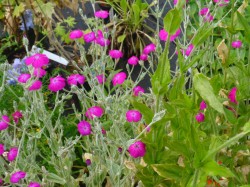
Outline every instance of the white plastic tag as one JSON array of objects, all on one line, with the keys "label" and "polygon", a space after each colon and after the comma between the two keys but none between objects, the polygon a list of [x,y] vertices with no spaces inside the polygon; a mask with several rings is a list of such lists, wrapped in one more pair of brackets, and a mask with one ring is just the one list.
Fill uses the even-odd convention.
[{"label": "white plastic tag", "polygon": [[32,48],[32,54],[37,53],[41,53],[46,55],[49,59],[64,65],[67,66],[69,62],[70,61],[68,61],[64,58],[55,54],[52,53],[46,50],[39,48],[38,47],[34,45]]}]

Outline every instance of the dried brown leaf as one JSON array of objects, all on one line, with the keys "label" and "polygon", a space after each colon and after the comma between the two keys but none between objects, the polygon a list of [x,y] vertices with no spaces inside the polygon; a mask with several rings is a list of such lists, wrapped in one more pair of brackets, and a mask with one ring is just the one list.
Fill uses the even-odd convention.
[{"label": "dried brown leaf", "polygon": [[225,63],[228,57],[229,50],[227,46],[228,45],[226,45],[224,40],[222,40],[219,45],[218,44],[217,51],[219,56],[222,61],[223,65]]}]

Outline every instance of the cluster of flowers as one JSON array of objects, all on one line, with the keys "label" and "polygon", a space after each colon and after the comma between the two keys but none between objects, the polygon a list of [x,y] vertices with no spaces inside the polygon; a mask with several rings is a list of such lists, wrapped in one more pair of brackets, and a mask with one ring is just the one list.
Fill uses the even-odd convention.
[{"label": "cluster of flowers", "polygon": [[[236,101],[236,96],[237,88],[235,87],[233,88],[232,88],[228,94],[228,98],[231,103],[238,104],[237,99]],[[205,116],[204,113],[200,112],[195,116],[197,122],[200,123],[204,121],[205,120]],[[200,109],[198,110],[202,111],[206,109],[207,107],[205,100],[204,102],[203,100],[200,104]],[[231,111],[231,108],[230,109]]]},{"label": "cluster of flowers", "polygon": [[[35,78],[39,78],[43,77],[46,73],[46,72],[42,67],[48,65],[49,60],[46,55],[37,53],[37,54],[31,56],[27,58],[26,59],[25,61],[27,65],[31,65],[34,67],[34,71],[33,75]],[[66,82],[65,78],[62,77],[58,75],[58,76],[51,78],[50,77],[50,82],[48,86],[48,89],[54,92],[61,90],[66,86]],[[67,77],[67,83],[70,85],[84,84],[86,79],[84,75],[77,74],[73,74]],[[121,72],[116,74],[115,74],[112,80],[113,86],[119,85],[123,83],[127,77],[127,76],[125,72]],[[34,80],[31,84],[31,85],[28,89],[31,91],[35,91],[40,89],[42,86],[42,81],[38,80]],[[18,78],[18,82],[21,83],[27,83],[32,76],[28,73],[22,73]],[[103,84],[106,80],[104,73],[96,76],[96,78],[99,84]],[[136,86],[133,90],[134,95],[136,96],[140,93],[144,93],[144,89],[140,86]]]},{"label": "cluster of flowers", "polygon": [[[159,32],[159,37],[161,41],[167,41],[168,39],[168,35],[169,35],[167,31],[165,29],[161,29]],[[194,45],[191,43],[187,48],[186,50],[182,50],[183,55],[188,56],[186,57],[190,56],[190,55],[194,48]],[[179,28],[176,32],[176,33],[170,36],[170,40],[171,42],[175,40],[181,33],[181,29]]]},{"label": "cluster of flowers", "polygon": [[[101,30],[98,30],[96,33],[92,31],[93,32],[89,32],[85,34],[84,33],[84,32],[78,29],[78,30],[71,31],[69,37],[71,40],[75,40],[78,39],[83,38],[85,42],[90,43],[90,42],[94,42],[102,47],[107,46],[111,43],[110,42],[107,38],[106,40],[103,33]],[[104,10],[100,10],[100,11],[95,12],[95,17],[103,19],[107,18],[109,16],[109,12]]]},{"label": "cluster of flowers", "polygon": [[205,7],[201,9],[199,13],[200,16],[203,16],[204,21],[206,21],[210,22],[214,20],[214,18],[210,13],[210,12],[209,8]]},{"label": "cluster of flowers", "polygon": [[[18,183],[21,179],[25,178],[26,174],[26,173],[22,171],[18,171],[14,173],[13,173],[10,178],[10,182],[13,183]],[[18,155],[18,151],[19,153],[18,147],[12,147],[7,153],[6,157],[9,162],[13,162],[16,158]],[[0,123],[0,131],[7,129],[9,127],[10,119],[8,116],[4,115],[3,115],[1,120]],[[18,124],[19,119],[23,117],[22,113],[19,111],[17,111],[12,114],[13,120],[16,123],[14,124]],[[4,155],[5,151],[5,146],[2,144],[0,144],[0,156]],[[40,184],[35,182],[30,182],[29,186],[27,187],[40,187]],[[0,177],[0,185],[3,184],[3,181]]]},{"label": "cluster of flowers", "polygon": [[[210,22],[214,20],[214,18],[211,14],[209,8],[205,7],[199,11],[199,15],[202,16],[205,22]],[[165,41],[168,39],[168,33],[163,29],[159,32],[159,36],[160,40]],[[190,55],[193,50],[194,46],[193,44],[190,44],[187,48],[186,50],[182,50],[183,55],[188,56]],[[220,6],[224,6],[228,5],[230,1],[228,0],[214,0],[212,1]],[[240,48],[242,46],[242,42],[239,40],[237,40],[232,42],[232,47],[235,48]],[[170,41],[174,41],[176,37],[180,34],[180,29],[178,29],[176,33],[174,35],[170,36]],[[174,4],[175,6],[178,2],[178,0],[174,0]],[[185,1],[188,2],[188,0]]]},{"label": "cluster of flowers", "polygon": [[[128,149],[129,152],[131,156],[135,158],[144,156],[146,152],[146,146],[144,143],[140,141],[136,141],[136,142],[130,145]],[[100,118],[102,117],[104,113],[104,109],[102,107],[98,106],[94,106],[89,108],[88,108],[85,114],[85,115],[89,120],[93,120],[95,118]],[[78,130],[79,133],[83,136],[87,136],[91,134],[92,132],[91,124],[87,121],[83,120],[84,121],[79,122],[77,126]],[[141,119],[142,118],[142,114],[137,110],[128,110],[126,114],[126,120],[131,123],[132,122],[139,122]],[[86,160],[86,164],[90,166],[91,160]],[[106,134],[106,132],[103,128],[101,133]],[[118,151],[119,150],[121,151],[121,147],[120,149],[118,147]]]},{"label": "cluster of flowers", "polygon": [[[10,119],[7,115],[3,115],[2,118],[2,120],[0,122],[0,131],[7,129],[9,127]],[[23,117],[22,113],[19,111],[17,111],[12,114],[13,120],[15,123],[16,124],[18,124],[19,120],[19,119]]]},{"label": "cluster of flowers", "polygon": [[[10,182],[14,184],[19,183],[19,181],[25,178],[26,176],[26,172],[22,171],[16,171],[18,172],[14,172],[10,177]],[[29,187],[40,187],[41,185],[39,183],[35,182],[30,182],[28,186]],[[0,180],[0,185],[3,184],[4,181],[1,179]]]}]

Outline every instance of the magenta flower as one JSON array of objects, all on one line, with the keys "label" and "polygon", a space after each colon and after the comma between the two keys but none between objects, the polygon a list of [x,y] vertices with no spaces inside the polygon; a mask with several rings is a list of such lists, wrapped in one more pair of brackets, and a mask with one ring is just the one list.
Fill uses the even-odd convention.
[{"label": "magenta flower", "polygon": [[19,119],[23,117],[22,113],[19,111],[17,111],[13,113],[12,116],[14,120],[15,123],[17,124],[19,120]]},{"label": "magenta flower", "polygon": [[207,108],[207,106],[204,100],[200,103],[200,110],[203,110]]},{"label": "magenta flower", "polygon": [[140,121],[142,117],[141,113],[137,110],[130,110],[126,112],[126,120],[129,122],[136,122]]},{"label": "magenta flower", "polygon": [[185,53],[186,56],[190,56],[191,52],[193,51],[194,45],[192,44],[190,44],[186,50]]},{"label": "magenta flower", "polygon": [[3,181],[0,177],[0,185],[3,184]]},{"label": "magenta flower", "polygon": [[112,80],[113,86],[119,85],[123,84],[123,83],[127,77],[126,73],[122,72],[115,74]]},{"label": "magenta flower", "polygon": [[27,173],[23,171],[19,171],[14,173],[13,173],[10,178],[10,182],[13,183],[18,183],[21,179],[25,178],[26,174]]},{"label": "magenta flower", "polygon": [[133,88],[133,95],[135,96],[139,96],[143,93],[145,93],[145,91],[141,86],[137,86]]},{"label": "magenta flower", "polygon": [[104,36],[102,30],[99,30],[98,28],[96,35],[97,33],[97,38],[103,38]]},{"label": "magenta flower", "polygon": [[151,128],[150,126],[146,125],[145,124],[146,131],[149,132],[150,132]]},{"label": "magenta flower", "polygon": [[203,16],[208,14],[209,12],[209,8],[205,7],[203,8],[199,11],[199,15]]},{"label": "magenta flower", "polygon": [[205,15],[204,20],[206,22],[210,22],[214,20],[214,17],[209,13]]},{"label": "magenta flower", "polygon": [[9,125],[10,120],[8,116],[4,115],[3,114],[2,119],[0,122],[0,131],[7,129]]},{"label": "magenta flower", "polygon": [[121,153],[122,153],[123,150],[122,147],[118,147],[118,152]]},{"label": "magenta flower", "polygon": [[103,19],[107,18],[109,16],[109,12],[104,10],[99,10],[101,11],[97,11],[94,13],[95,17]]},{"label": "magenta flower", "polygon": [[109,55],[111,58],[118,59],[122,57],[123,57],[123,53],[119,50],[110,50],[109,53]]},{"label": "magenta flower", "polygon": [[155,51],[156,47],[156,45],[152,43],[150,44],[144,47],[146,48],[143,49],[143,53],[147,55],[152,52]]},{"label": "magenta flower", "polygon": [[165,41],[167,41],[168,37],[168,35],[167,31],[164,30],[166,29],[161,29],[159,32],[159,36],[160,40]]},{"label": "magenta flower", "polygon": [[235,116],[237,117],[237,114],[235,109],[231,107],[227,107],[228,110],[232,111]]},{"label": "magenta flower", "polygon": [[69,37],[72,41],[73,40],[77,39],[82,38],[82,37],[84,33],[80,30],[74,30],[70,32]]},{"label": "magenta flower", "polygon": [[95,40],[95,33],[93,32],[89,32],[91,33],[84,34],[84,36],[83,37],[85,42],[89,43]]},{"label": "magenta flower", "polygon": [[31,75],[29,74],[21,74],[18,78],[18,82],[23,83],[25,83],[30,79]]},{"label": "magenta flower", "polygon": [[14,161],[18,154],[18,148],[16,147],[12,147],[14,148],[11,148],[7,155],[8,162],[9,161],[11,161],[9,162]]},{"label": "magenta flower", "polygon": [[77,85],[77,83],[82,84],[84,84],[85,80],[85,77],[83,75],[77,74],[74,74],[70,75],[67,79],[67,81],[69,85]]},{"label": "magenta flower", "polygon": [[54,92],[56,92],[63,89],[65,86],[66,85],[65,80],[64,78],[60,76],[57,76],[53,78],[50,78],[50,83],[48,87],[49,89],[50,90]]},{"label": "magenta flower", "polygon": [[35,182],[30,182],[28,186],[29,187],[41,187],[41,185],[39,183]]},{"label": "magenta flower", "polygon": [[145,61],[148,59],[148,55],[144,54],[141,54],[140,56],[140,60]]},{"label": "magenta flower", "polygon": [[91,124],[89,122],[85,121],[82,121],[77,125],[78,131],[82,136],[86,136],[91,134]]},{"label": "magenta flower", "polygon": [[234,88],[232,88],[228,95],[228,97],[230,101],[231,102],[237,104],[238,103],[236,99],[236,95],[237,89],[235,86]]},{"label": "magenta flower", "polygon": [[109,40],[104,38],[105,37],[99,37],[97,38],[96,39],[96,43],[103,47],[110,45],[110,41]]},{"label": "magenta flower", "polygon": [[133,66],[138,64],[139,59],[137,58],[139,57],[133,56],[128,59],[128,64],[133,65]]},{"label": "magenta flower", "polygon": [[103,128],[102,127],[101,132],[104,136],[105,135],[107,134],[106,130]]},{"label": "magenta flower", "polygon": [[234,41],[232,43],[232,47],[235,48],[240,48],[242,46],[242,42],[239,40]]},{"label": "magenta flower", "polygon": [[27,65],[31,65],[35,68],[40,68],[44,66],[48,65],[49,62],[49,58],[44,54],[37,53],[37,54],[31,56],[26,58],[25,61]]},{"label": "magenta flower", "polygon": [[90,159],[86,159],[86,165],[89,166],[91,165],[91,160]]},{"label": "magenta flower", "polygon": [[[163,28],[159,33],[160,40],[165,41],[167,41],[168,37],[168,34]],[[176,33],[170,36],[170,41],[174,41],[180,34],[181,33],[181,29],[179,29],[175,32]]]},{"label": "magenta flower", "polygon": [[42,82],[39,80],[37,80],[33,82],[31,86],[30,86],[28,90],[30,91],[34,91],[39,90],[42,86]]},{"label": "magenta flower", "polygon": [[181,29],[180,28],[175,32],[176,33],[170,36],[170,41],[174,41],[181,33]]},{"label": "magenta flower", "polygon": [[99,84],[104,84],[102,83],[106,82],[106,79],[104,74],[99,74],[101,75],[97,75],[96,77]]},{"label": "magenta flower", "polygon": [[42,68],[35,68],[34,72],[33,73],[34,76],[38,78],[41,78],[46,75],[46,71]]},{"label": "magenta flower", "polygon": [[205,118],[204,114],[200,112],[201,113],[198,113],[195,117],[198,123],[203,122]]},{"label": "magenta flower", "polygon": [[0,156],[5,152],[4,145],[2,144],[0,144]]},{"label": "magenta flower", "polygon": [[130,154],[133,158],[143,157],[145,155],[146,151],[146,146],[143,142],[139,141],[137,141],[129,146],[128,150]]},{"label": "magenta flower", "polygon": [[94,119],[94,117],[100,118],[104,114],[104,110],[100,107],[98,106],[95,106],[88,108],[85,114],[85,116],[89,119]]}]

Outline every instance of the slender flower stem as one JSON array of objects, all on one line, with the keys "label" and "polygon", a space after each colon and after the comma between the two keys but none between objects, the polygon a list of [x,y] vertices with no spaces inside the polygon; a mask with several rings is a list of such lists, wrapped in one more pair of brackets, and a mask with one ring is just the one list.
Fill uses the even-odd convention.
[{"label": "slender flower stem", "polygon": [[194,178],[193,182],[192,187],[196,187],[197,185],[197,184],[199,177],[199,169],[196,169],[195,171]]},{"label": "slender flower stem", "polygon": [[220,150],[231,145],[233,143],[243,137],[248,133],[250,132],[248,131],[246,132],[242,132],[231,138],[216,148],[208,154],[203,158],[202,162],[206,161],[209,157],[216,153]]},{"label": "slender flower stem", "polygon": [[19,153],[16,158],[14,170],[16,170],[18,162],[18,160],[20,156],[18,155],[20,155],[20,151],[22,146],[23,145],[26,133],[26,127],[24,127],[24,128],[21,139],[19,143],[18,150]]}]

